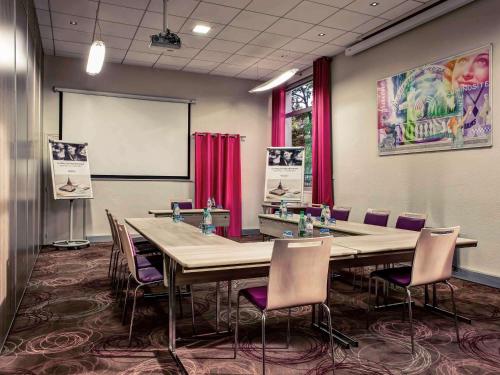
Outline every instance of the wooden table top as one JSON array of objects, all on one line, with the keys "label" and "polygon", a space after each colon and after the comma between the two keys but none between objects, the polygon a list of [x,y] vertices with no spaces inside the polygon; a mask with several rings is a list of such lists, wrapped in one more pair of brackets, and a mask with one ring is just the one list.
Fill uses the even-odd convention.
[{"label": "wooden table top", "polygon": [[[321,228],[327,228],[331,230],[356,235],[368,235],[391,234],[412,232],[406,230],[389,227],[384,227],[373,225],[354,222],[337,220],[335,224],[322,224],[318,221],[314,219],[314,227]],[[284,218],[279,217],[273,214],[259,214],[260,219],[261,218],[283,222],[298,224],[300,215],[294,214],[292,217]]]},{"label": "wooden table top", "polygon": [[[171,215],[173,214],[173,210],[169,209],[154,209],[148,211],[149,214],[158,215]],[[185,215],[188,214],[202,214],[204,210],[205,209],[180,209],[180,213]],[[230,210],[226,209],[222,209],[216,208],[215,209],[211,209],[211,214],[226,214],[230,213]]]}]

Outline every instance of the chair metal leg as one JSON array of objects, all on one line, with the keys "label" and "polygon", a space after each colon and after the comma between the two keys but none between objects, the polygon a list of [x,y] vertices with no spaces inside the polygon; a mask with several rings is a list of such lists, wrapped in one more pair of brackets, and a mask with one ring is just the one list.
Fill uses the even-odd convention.
[{"label": "chair metal leg", "polygon": [[190,291],[191,309],[192,330],[193,335],[197,334],[196,333],[195,322],[195,318],[194,299],[194,295],[192,286],[189,286]]},{"label": "chair metal leg", "polygon": [[237,297],[236,314],[235,330],[234,341],[234,359],[235,359],[237,354],[238,348],[238,342],[239,324],[239,320],[240,308],[239,310],[240,304],[240,294],[239,292]]},{"label": "chair metal leg", "polygon": [[136,306],[137,292],[141,286],[142,285],[138,285],[135,289],[134,292],[134,296],[132,312],[129,331],[129,337],[128,344],[130,347],[131,343],[131,338],[132,332]]},{"label": "chair metal leg", "polygon": [[219,333],[220,331],[220,282],[216,282],[216,332]]},{"label": "chair metal leg", "polygon": [[130,282],[132,274],[129,274],[127,285],[126,293],[124,298],[125,298],[123,310],[122,317],[122,324],[126,323],[125,322],[126,313],[127,307],[128,295],[130,287]]},{"label": "chair metal leg", "polygon": [[455,299],[454,294],[454,290],[452,284],[447,281],[447,279],[444,283],[449,287],[451,295],[454,318],[455,327],[457,339],[457,343],[460,343],[460,340],[458,322],[457,313]]},{"label": "chair metal leg", "polygon": [[265,331],[266,315],[266,311],[264,311],[263,310],[261,319],[262,329],[262,374],[265,375]]},{"label": "chair metal leg", "polygon": [[332,373],[335,373],[335,366],[334,349],[333,334],[332,319],[330,309],[327,305],[323,303],[322,306],[326,313],[327,317],[329,334],[330,347],[331,351],[332,361]]},{"label": "chair metal leg", "polygon": [[291,308],[288,309],[287,325],[287,329],[286,344],[286,348],[288,349],[290,344],[291,338]]},{"label": "chair metal leg", "polygon": [[113,260],[115,253],[116,250],[114,248],[114,243],[111,248],[110,254],[110,258],[108,270],[108,277],[110,276],[111,272],[111,266],[113,262]]},{"label": "chair metal leg", "polygon": [[371,289],[372,283],[372,277],[370,276],[368,280],[368,301],[367,306],[366,325],[367,330],[370,324],[370,319],[371,305],[372,287]]},{"label": "chair metal leg", "polygon": [[408,306],[409,316],[410,328],[411,342],[412,354],[414,354],[414,333],[413,326],[412,307],[411,293],[409,289],[410,288],[406,288],[407,297],[408,301]]},{"label": "chair metal leg", "polygon": [[231,330],[231,311],[232,305],[231,307],[232,285],[232,280],[229,280],[228,283],[228,296],[227,294],[228,301],[227,320],[227,327],[229,333]]}]

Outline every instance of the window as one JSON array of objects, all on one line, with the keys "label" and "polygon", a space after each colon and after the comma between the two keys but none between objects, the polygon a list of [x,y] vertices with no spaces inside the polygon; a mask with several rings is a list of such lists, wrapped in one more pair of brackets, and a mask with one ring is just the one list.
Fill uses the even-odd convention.
[{"label": "window", "polygon": [[292,88],[286,92],[286,145],[291,146],[303,146],[305,150],[304,177],[304,187],[310,190],[312,181],[312,99],[312,80]]}]

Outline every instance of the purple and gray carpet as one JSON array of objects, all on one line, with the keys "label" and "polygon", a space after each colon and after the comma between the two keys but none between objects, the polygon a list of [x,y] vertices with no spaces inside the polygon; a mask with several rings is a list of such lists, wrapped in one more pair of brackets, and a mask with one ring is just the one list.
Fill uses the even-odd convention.
[{"label": "purple and gray carpet", "polygon": [[[121,310],[111,293],[107,271],[109,256],[109,244],[76,251],[45,251],[40,254],[10,335],[0,357],[0,374],[176,374],[177,370],[167,350],[167,302],[161,299],[139,298],[136,314],[132,345],[128,347],[128,325],[121,324]],[[500,292],[496,289],[455,279],[458,313],[473,318],[473,325],[460,324],[461,344],[456,343],[453,321],[421,309],[422,290],[415,290],[417,305],[414,311],[416,348],[411,356],[408,319],[402,323],[400,309],[372,312],[370,327],[366,328],[366,312],[367,293],[340,281],[335,282],[332,294],[334,327],[359,340],[359,347],[345,350],[337,346],[335,352],[336,374],[500,374]],[[292,314],[292,334],[290,346],[286,349],[286,311],[271,313],[267,321],[267,374],[328,374],[332,369],[327,340],[311,328],[311,308],[296,308]],[[232,336],[212,340],[188,342],[178,348],[178,353],[190,374],[261,374],[260,313],[246,302],[241,309],[240,352],[235,360],[232,354]],[[213,331],[215,322],[215,287],[214,283],[193,286],[197,333]],[[178,319],[178,333],[182,338],[191,335],[190,299],[186,297],[183,302],[184,317]],[[451,308],[449,293],[444,285],[437,288],[441,306]],[[262,284],[264,280],[233,281],[233,303],[239,287]],[[222,327],[227,323],[224,291],[220,316]],[[403,296],[396,291],[392,293],[395,299]]]}]

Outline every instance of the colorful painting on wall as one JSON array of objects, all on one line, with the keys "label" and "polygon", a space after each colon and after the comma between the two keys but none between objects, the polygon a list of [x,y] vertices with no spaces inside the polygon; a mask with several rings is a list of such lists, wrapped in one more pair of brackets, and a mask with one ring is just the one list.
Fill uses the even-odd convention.
[{"label": "colorful painting on wall", "polygon": [[491,46],[487,46],[416,68],[381,80],[377,82],[378,130],[379,155],[385,155],[444,150],[452,150],[492,146],[491,81]]}]

